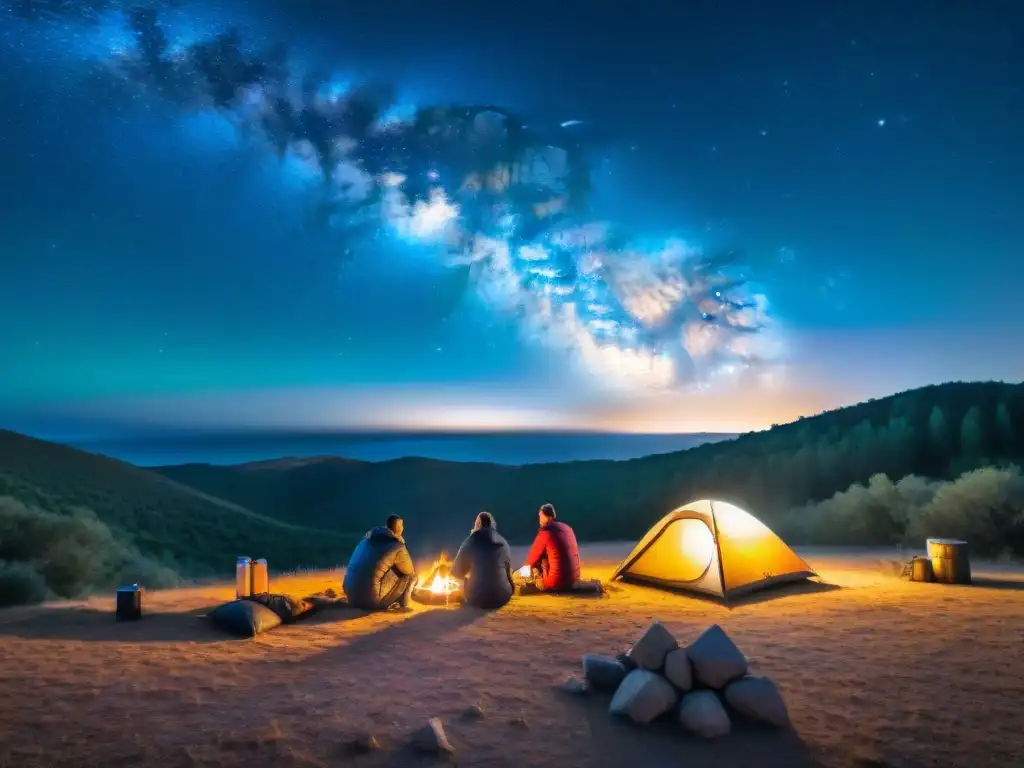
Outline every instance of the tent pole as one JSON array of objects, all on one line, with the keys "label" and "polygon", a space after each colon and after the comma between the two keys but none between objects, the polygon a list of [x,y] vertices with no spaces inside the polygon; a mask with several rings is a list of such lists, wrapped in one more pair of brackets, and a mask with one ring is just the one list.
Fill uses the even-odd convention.
[{"label": "tent pole", "polygon": [[724,576],[724,568],[719,533],[717,525],[717,518],[713,501],[709,500],[709,504],[714,532],[715,546],[718,562],[718,567],[722,592],[722,598],[724,602],[729,603],[729,595]]}]

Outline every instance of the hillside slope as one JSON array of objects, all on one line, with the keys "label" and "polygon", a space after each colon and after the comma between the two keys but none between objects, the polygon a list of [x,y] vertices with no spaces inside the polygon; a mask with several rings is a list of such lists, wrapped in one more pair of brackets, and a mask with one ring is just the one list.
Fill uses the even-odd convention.
[{"label": "hillside slope", "polygon": [[[91,575],[96,569],[87,561],[102,559],[110,551],[94,551],[98,548],[116,549],[121,560],[130,552],[141,570],[146,563],[160,565],[164,577],[174,574],[189,576],[230,573],[238,554],[267,557],[274,568],[287,568],[299,565],[332,565],[345,560],[356,537],[305,528],[253,512],[236,503],[215,498],[207,492],[183,486],[173,479],[114,460],[0,429],[0,560],[9,571],[15,563],[29,563],[31,568],[54,568],[62,558],[65,570],[86,569]],[[68,588],[93,586],[109,586],[67,573],[59,581]],[[130,568],[105,575],[131,577]],[[44,579],[53,588],[53,578]]]},{"label": "hillside slope", "polygon": [[[761,432],[676,453],[625,461],[590,461],[517,467],[410,459],[373,463],[330,459],[263,466],[217,467],[197,464],[156,469],[169,478],[289,521],[331,529],[362,530],[380,522],[390,512],[405,516],[411,534],[450,546],[465,534],[476,512],[486,508],[497,516],[501,530],[514,541],[525,541],[536,528],[535,509],[546,500],[554,503],[571,520],[582,540],[636,539],[667,510],[691,499],[709,496],[730,499],[753,510],[770,524],[787,526],[787,510],[822,500],[882,472],[894,480],[913,474],[945,480],[972,468],[1024,461],[1024,385],[996,383],[953,383],[923,388],[837,410]],[[789,533],[797,537],[806,534],[804,527],[792,526]]]}]

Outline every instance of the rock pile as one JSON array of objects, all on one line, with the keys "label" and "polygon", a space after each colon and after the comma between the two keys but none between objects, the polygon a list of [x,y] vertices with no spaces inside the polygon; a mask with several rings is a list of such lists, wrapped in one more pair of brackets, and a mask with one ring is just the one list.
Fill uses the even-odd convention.
[{"label": "rock pile", "polygon": [[588,689],[613,693],[609,711],[612,715],[625,717],[642,724],[671,715],[686,729],[705,738],[714,739],[730,734],[732,724],[731,713],[747,720],[784,728],[791,726],[786,705],[776,685],[770,679],[748,675],[748,661],[720,626],[712,625],[687,647],[683,647],[663,624],[655,621],[626,653],[614,658],[592,654],[583,657],[583,676]]}]

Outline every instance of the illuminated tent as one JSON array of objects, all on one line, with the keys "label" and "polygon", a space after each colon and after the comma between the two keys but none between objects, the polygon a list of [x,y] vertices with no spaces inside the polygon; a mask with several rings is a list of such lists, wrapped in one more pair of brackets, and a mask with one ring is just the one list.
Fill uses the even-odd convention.
[{"label": "illuminated tent", "polygon": [[766,587],[800,580],[816,575],[801,558],[771,530],[749,513],[732,504],[722,501],[698,500],[677,508],[656,523],[618,567],[612,577],[664,587],[702,593],[727,600]]}]

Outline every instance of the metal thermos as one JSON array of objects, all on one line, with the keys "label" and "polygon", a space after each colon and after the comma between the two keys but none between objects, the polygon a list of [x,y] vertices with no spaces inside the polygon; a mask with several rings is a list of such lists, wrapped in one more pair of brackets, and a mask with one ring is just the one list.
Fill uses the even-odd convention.
[{"label": "metal thermos", "polygon": [[242,599],[252,596],[252,560],[248,557],[237,557],[236,564],[236,599]]},{"label": "metal thermos", "polygon": [[251,567],[251,595],[255,597],[269,594],[269,577],[267,560],[262,558],[254,561]]}]

